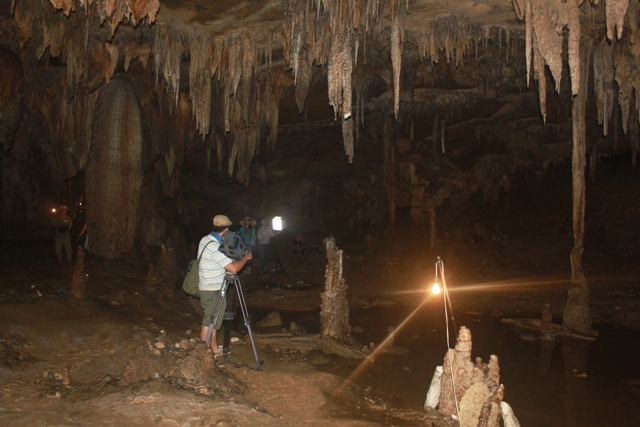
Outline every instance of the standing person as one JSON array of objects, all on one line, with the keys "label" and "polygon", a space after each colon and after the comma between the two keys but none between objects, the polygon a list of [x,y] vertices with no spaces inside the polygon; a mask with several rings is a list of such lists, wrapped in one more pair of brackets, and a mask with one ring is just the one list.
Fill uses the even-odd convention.
[{"label": "standing person", "polygon": [[264,270],[268,265],[271,251],[269,246],[271,238],[276,236],[276,234],[271,227],[268,225],[265,217],[261,217],[259,220],[260,227],[257,232],[257,239],[258,241],[256,247],[259,254],[259,268],[261,274]]},{"label": "standing person", "polygon": [[[253,224],[252,218],[248,216],[243,219],[241,223],[242,225],[239,230],[245,244],[245,248],[248,252],[252,250],[256,243],[256,230]],[[242,273],[251,274],[251,268],[253,261],[250,261]]]},{"label": "standing person", "polygon": [[[241,259],[234,261],[228,257],[219,249],[222,242],[223,235],[228,232],[232,223],[226,215],[216,215],[213,219],[213,228],[211,233],[203,237],[199,244],[198,255],[200,259],[199,268],[199,287],[201,294],[201,306],[204,312],[200,337],[203,342],[205,341],[217,299],[227,272],[235,274],[242,269],[247,261],[253,259],[250,250]],[[211,336],[210,347],[216,355],[222,354],[222,350],[216,342],[217,332],[222,326],[224,316],[220,315]],[[226,307],[226,294],[221,307]]]},{"label": "standing person", "polygon": [[69,232],[71,229],[73,224],[71,218],[67,215],[68,211],[67,205],[61,205],[52,222],[52,227],[55,228],[55,251],[59,263],[62,263],[62,249],[64,248],[67,262],[71,262],[72,251]]},{"label": "standing person", "polygon": [[256,241],[256,229],[253,224],[253,220],[248,216],[242,221],[242,225],[239,230],[239,231],[245,243],[245,247],[249,249],[255,245]]}]

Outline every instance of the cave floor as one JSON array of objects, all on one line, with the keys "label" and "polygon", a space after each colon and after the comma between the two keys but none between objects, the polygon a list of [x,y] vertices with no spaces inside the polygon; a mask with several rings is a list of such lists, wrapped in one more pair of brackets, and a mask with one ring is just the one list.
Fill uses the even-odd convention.
[{"label": "cave floor", "polygon": [[[225,386],[196,378],[178,379],[158,373],[134,384],[120,385],[119,380],[136,352],[163,338],[170,349],[197,336],[200,319],[177,284],[161,291],[145,284],[149,261],[141,257],[106,261],[87,255],[85,264],[88,280],[86,299],[73,300],[69,291],[74,265],[54,265],[51,242],[2,242],[0,268],[0,424],[13,426],[246,425],[344,426],[387,425],[451,425],[446,420],[421,410],[434,368],[441,363],[447,348],[442,300],[426,293],[433,279],[436,256],[442,257],[453,308],[450,330],[466,324],[474,335],[473,356],[499,355],[505,396],[523,425],[568,426],[636,425],[640,415],[640,370],[636,359],[640,353],[640,284],[637,273],[638,257],[637,223],[640,207],[629,204],[638,188],[638,172],[610,177],[621,181],[613,193],[605,179],[590,186],[588,200],[599,200],[588,206],[585,270],[591,289],[591,314],[600,338],[593,343],[562,341],[544,345],[528,333],[517,331],[509,319],[540,316],[542,304],[549,303],[556,323],[561,323],[568,279],[568,255],[571,247],[570,192],[556,180],[533,184],[534,192],[515,192],[490,206],[473,200],[462,210],[445,206],[439,211],[437,249],[429,250],[429,229],[408,225],[408,212],[398,211],[395,231],[334,227],[338,247],[345,250],[344,273],[349,293],[353,337],[363,346],[378,346],[386,339],[389,327],[398,328],[393,344],[400,351],[380,354],[365,362],[312,351],[279,350],[258,345],[264,369],[257,373],[247,335],[233,330],[230,359],[250,367],[220,366]],[[283,326],[269,329],[254,327],[257,335],[289,328],[292,321],[310,333],[318,333],[320,296],[324,281],[325,256],[314,249],[325,235],[320,229],[285,230],[279,240],[279,256],[290,277],[270,270],[264,278],[251,274],[240,274],[254,324],[270,311],[279,311]],[[303,257],[290,257],[288,243],[297,231],[304,231],[308,249]],[[488,239],[473,241],[473,220],[484,226]],[[566,169],[550,173],[566,177]],[[364,244],[368,233],[373,245]]]},{"label": "cave floor", "polygon": [[[200,318],[177,287],[173,298],[159,297],[144,284],[148,262],[142,259],[106,261],[87,256],[85,265],[89,277],[86,301],[73,301],[69,292],[74,266],[32,261],[35,250],[50,258],[50,249],[45,244],[13,252],[14,263],[2,267],[0,340],[3,345],[1,374],[0,422],[4,425],[176,425],[431,425],[447,425],[446,421],[421,410],[434,367],[441,363],[446,349],[443,303],[425,292],[433,276],[432,262],[412,262],[385,255],[345,257],[345,276],[350,286],[351,323],[355,339],[363,345],[378,345],[386,338],[389,327],[399,327],[393,344],[409,353],[376,355],[373,363],[347,359],[315,351],[278,350],[258,345],[259,357],[265,361],[261,372],[225,365],[220,368],[244,385],[229,393],[177,384],[162,376],[132,385],[118,386],[118,380],[135,350],[165,331],[171,343],[196,337]],[[562,274],[539,275],[526,270],[520,275],[526,279],[508,278],[515,270],[504,264],[505,274],[490,272],[495,242],[477,245],[467,242],[443,258],[457,326],[468,325],[474,335],[473,357],[499,354],[506,397],[524,425],[622,425],[638,418],[640,372],[634,359],[640,351],[640,329],[633,316],[640,289],[632,279],[618,280],[616,289],[607,281],[592,281],[592,313],[601,336],[595,343],[557,342],[550,350],[526,334],[519,334],[507,320],[519,317],[539,317],[541,303],[550,303],[559,323],[565,296]],[[240,274],[254,324],[270,311],[279,311],[285,329],[293,321],[311,334],[319,331],[319,307],[324,271],[324,255],[311,248],[303,258],[290,257],[283,246],[280,257],[290,277],[270,271],[266,277]],[[241,342],[231,344],[230,360],[256,367],[246,334],[232,331]],[[257,335],[279,331],[280,327],[254,329]],[[64,369],[70,369],[71,385],[63,386]],[[411,230],[396,230],[396,237]]]}]

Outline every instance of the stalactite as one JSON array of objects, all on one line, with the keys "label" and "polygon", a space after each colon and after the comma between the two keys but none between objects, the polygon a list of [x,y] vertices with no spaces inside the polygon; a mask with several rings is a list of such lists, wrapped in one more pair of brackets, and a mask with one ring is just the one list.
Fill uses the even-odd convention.
[{"label": "stalactite", "polygon": [[634,81],[633,76],[635,65],[632,64],[627,54],[627,48],[623,45],[619,44],[614,47],[615,79],[618,85],[618,103],[620,107],[622,127],[625,134],[627,133],[628,127],[628,121],[630,117],[630,105],[632,93],[634,88],[633,85]]},{"label": "stalactite", "polygon": [[164,77],[173,93],[173,97],[176,107],[179,99],[180,79],[180,70],[181,62],[184,46],[184,38],[179,34],[175,34],[169,27],[159,26],[155,34],[154,49],[153,49],[156,67],[156,84],[160,74]]},{"label": "stalactite", "polygon": [[394,114],[397,121],[400,102],[400,78],[402,66],[402,57],[404,38],[404,30],[402,20],[401,18],[402,14],[396,14],[392,16],[391,31],[391,56],[393,72],[394,109]]},{"label": "stalactite", "polygon": [[252,85],[254,74],[254,67],[256,62],[257,52],[255,39],[256,39],[254,32],[245,31],[242,35],[242,63],[241,74],[242,90],[240,99],[241,101],[243,125],[248,124],[248,114],[250,110],[250,97],[254,91]]},{"label": "stalactite", "polygon": [[236,98],[238,88],[242,75],[242,70],[243,56],[241,51],[242,35],[235,35],[227,39],[225,46],[228,54],[227,58],[228,74],[225,76],[226,80],[224,98],[224,102],[225,132],[230,132],[232,129],[230,121],[231,121],[230,108],[232,107],[231,102],[233,102],[232,98]]},{"label": "stalactite", "polygon": [[[372,32],[381,31],[382,1],[376,0],[365,2],[358,0],[308,0],[304,1],[286,0],[283,6],[284,13],[288,23],[288,38],[285,42],[284,50],[287,62],[293,69],[296,87],[296,100],[301,113],[308,88],[299,86],[304,83],[303,74],[306,64],[310,68],[314,62],[319,65],[328,64],[327,73],[329,100],[336,118],[340,115],[343,123],[343,137],[348,160],[352,162],[354,146],[354,126],[352,117],[352,75],[357,59],[361,36],[365,42],[367,38]],[[394,9],[393,2],[390,7]],[[305,52],[307,56],[305,65]]]},{"label": "stalactite", "polygon": [[299,62],[295,91],[295,95],[298,112],[302,114],[310,87],[313,73],[312,62],[309,52],[306,49],[301,52]]},{"label": "stalactite", "polygon": [[50,0],[51,3],[56,10],[62,10],[63,13],[68,17],[72,11],[76,10],[75,9],[73,0]]},{"label": "stalactite", "polygon": [[556,89],[559,93],[562,76],[562,61],[563,33],[564,29],[568,28],[568,49],[572,94],[576,95],[580,84],[580,77],[579,45],[581,33],[579,4],[575,2],[566,2],[562,0],[525,0],[524,8],[520,0],[513,0],[514,9],[521,20],[523,9],[526,29],[525,35],[527,68],[527,82],[530,82],[531,59],[533,55],[534,44],[538,48],[550,70],[556,84]]},{"label": "stalactite", "polygon": [[218,64],[212,59],[221,53],[215,49],[215,45],[210,45],[204,36],[191,38],[189,46],[190,57],[189,70],[190,74],[189,87],[190,92],[189,94],[192,104],[192,111],[196,121],[196,125],[204,140],[209,131],[210,125],[211,95],[211,83],[215,67],[210,64]]},{"label": "stalactite", "polygon": [[[533,50],[533,28],[532,5],[530,1],[527,1],[525,7],[525,50],[526,64],[527,86],[531,85],[530,84],[530,79],[532,62]],[[521,9],[515,7],[518,3],[517,0],[513,0],[514,8],[518,11]],[[522,20],[524,18],[518,13],[518,18]]]},{"label": "stalactite", "polygon": [[617,38],[620,39],[624,28],[624,19],[627,12],[627,8],[629,7],[629,0],[605,0],[606,15],[607,35],[609,40],[614,40],[614,32],[616,32]]},{"label": "stalactite", "polygon": [[615,69],[613,63],[613,46],[603,39],[594,51],[593,61],[594,77],[594,93],[597,109],[597,115],[598,123],[603,125],[603,134],[607,137],[609,124],[612,116],[616,94],[614,81]]},{"label": "stalactite", "polygon": [[404,31],[408,39],[417,46],[419,54],[422,60],[429,60],[433,62],[437,62],[441,51],[448,62],[453,61],[456,65],[460,65],[464,57],[471,52],[471,47],[473,44],[477,56],[477,45],[478,41],[489,36],[481,25],[474,23],[470,23],[468,19],[464,19],[455,15],[433,18],[424,23],[424,27],[419,30],[412,29]]},{"label": "stalactite", "polygon": [[124,70],[127,72],[131,61],[135,58],[139,59],[144,69],[146,69],[149,57],[151,53],[151,46],[145,42],[140,44],[136,43],[127,43],[124,49]]},{"label": "stalactite", "polygon": [[535,41],[536,45],[543,57],[550,70],[555,82],[556,91],[559,92],[562,78],[562,56],[563,34],[556,31],[556,27],[548,15],[548,5],[541,1],[533,2],[532,9],[533,27],[535,35]]},{"label": "stalactite", "polygon": [[[159,0],[96,0],[96,6],[99,18],[101,23],[107,22],[113,36],[119,24],[124,20],[127,20],[135,26],[142,21],[155,22],[160,6]],[[88,0],[89,5],[92,2]]]},{"label": "stalactite", "polygon": [[544,59],[536,45],[533,55],[534,71],[534,77],[538,82],[538,89],[540,110],[543,118],[543,122],[546,123],[546,118],[547,114],[546,107],[546,91],[547,89],[545,67],[544,63]]},{"label": "stalactite", "polygon": [[352,52],[348,32],[340,34],[334,34],[332,38],[328,67],[327,69],[329,93],[329,101],[334,110],[334,114],[337,120],[338,114],[345,120],[351,118],[352,86],[351,82],[352,64]]}]

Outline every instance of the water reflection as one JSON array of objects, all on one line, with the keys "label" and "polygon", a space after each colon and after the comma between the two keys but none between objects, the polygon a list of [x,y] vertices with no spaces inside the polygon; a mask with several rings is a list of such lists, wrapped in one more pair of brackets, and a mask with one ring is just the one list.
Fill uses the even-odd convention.
[{"label": "water reflection", "polygon": [[564,404],[566,423],[567,427],[577,427],[583,425],[580,419],[583,403],[589,401],[589,395],[586,389],[587,371],[587,364],[591,343],[566,340],[562,342],[562,356],[564,364],[564,373],[566,392]]},{"label": "water reflection", "polygon": [[[504,324],[497,318],[456,313],[457,325],[465,325],[471,329],[473,336],[472,357],[480,356],[486,361],[492,353],[500,356],[501,380],[506,387],[505,400],[510,403],[523,426],[568,427],[640,426],[640,396],[622,385],[621,380],[628,379],[627,383],[632,384],[640,378],[640,332],[600,327],[600,338],[594,343],[567,341],[523,341],[511,325]],[[426,306],[417,311],[397,332],[393,343],[410,351],[405,355],[380,355],[374,364],[367,364],[356,369],[353,365],[340,374],[363,385],[397,396],[417,409],[423,404],[435,366],[441,365],[446,350],[444,314],[433,307]],[[365,327],[365,332],[357,336],[361,341],[380,343],[386,336],[388,327],[400,325],[414,311],[397,307],[379,307],[352,313],[352,325]]]}]

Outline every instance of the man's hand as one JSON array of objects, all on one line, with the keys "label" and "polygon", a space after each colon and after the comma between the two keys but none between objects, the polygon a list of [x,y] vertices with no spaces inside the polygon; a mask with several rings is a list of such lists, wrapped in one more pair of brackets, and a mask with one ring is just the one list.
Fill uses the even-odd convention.
[{"label": "man's hand", "polygon": [[251,251],[248,251],[244,256],[245,261],[251,260],[253,257],[253,255]]}]

